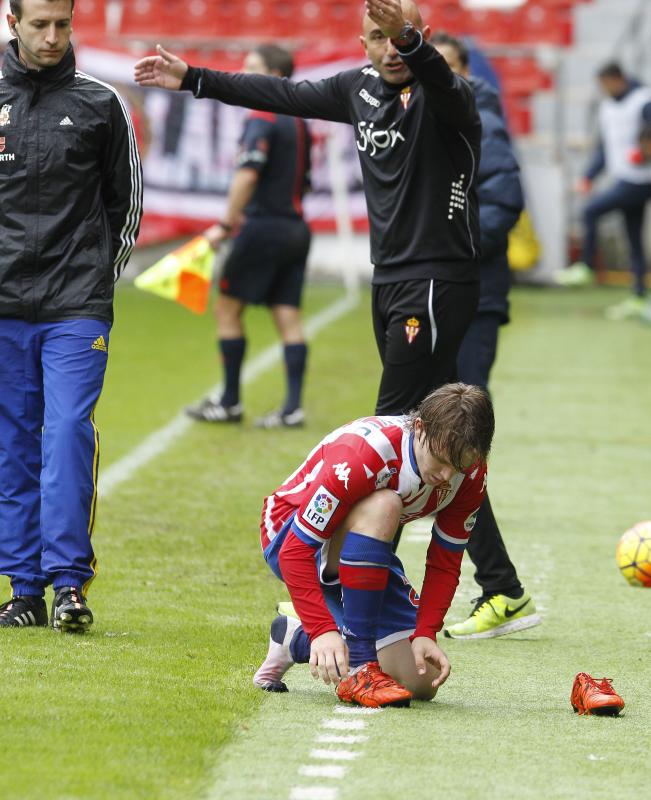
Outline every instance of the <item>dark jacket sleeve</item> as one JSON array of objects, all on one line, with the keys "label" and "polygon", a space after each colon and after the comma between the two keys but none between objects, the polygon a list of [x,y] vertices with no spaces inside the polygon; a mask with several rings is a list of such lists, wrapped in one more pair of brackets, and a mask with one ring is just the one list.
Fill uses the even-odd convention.
[{"label": "dark jacket sleeve", "polygon": [[142,213],[142,170],[132,121],[124,102],[116,92],[111,99],[111,121],[109,138],[104,154],[102,173],[102,197],[110,228],[114,268],[114,279],[118,279],[128,261],[138,235]]},{"label": "dark jacket sleeve", "polygon": [[524,206],[524,199],[520,176],[520,169],[505,122],[499,97],[496,91],[481,79],[471,78],[482,124],[481,156],[478,177],[478,195],[480,207],[480,222],[482,255],[485,260],[506,252],[508,234],[517,221]]},{"label": "dark jacket sleeve", "polygon": [[411,48],[398,48],[398,52],[423,87],[437,114],[448,124],[461,130],[472,128],[479,123],[473,90],[464,79],[452,72],[442,55],[431,45],[423,40],[419,31],[419,41]]},{"label": "dark jacket sleeve", "polygon": [[600,139],[593,153],[585,172],[585,176],[588,180],[592,181],[602,172],[605,167],[605,153],[602,141]]},{"label": "dark jacket sleeve", "polygon": [[284,78],[256,74],[230,73],[190,67],[181,85],[181,90],[191,90],[196,98],[213,98],[230,105],[240,106],[299,117],[350,123],[346,93],[343,89],[348,73],[340,73],[332,77],[317,82],[303,81],[296,83]]}]

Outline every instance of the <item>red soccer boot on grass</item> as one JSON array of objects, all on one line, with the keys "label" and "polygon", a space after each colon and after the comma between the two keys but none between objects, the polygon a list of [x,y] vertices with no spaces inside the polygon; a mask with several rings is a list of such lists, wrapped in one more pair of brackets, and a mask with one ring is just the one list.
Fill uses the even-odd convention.
[{"label": "red soccer boot on grass", "polygon": [[574,680],[571,696],[571,703],[574,711],[582,715],[602,715],[617,716],[625,704],[623,700],[614,690],[612,686],[612,679],[608,678],[596,679],[586,673],[579,673]]},{"label": "red soccer boot on grass", "polygon": [[341,681],[338,685],[336,692],[340,700],[346,702],[374,708],[387,706],[400,707],[409,707],[412,694],[389,675],[381,670],[378,661],[363,664],[358,670]]}]

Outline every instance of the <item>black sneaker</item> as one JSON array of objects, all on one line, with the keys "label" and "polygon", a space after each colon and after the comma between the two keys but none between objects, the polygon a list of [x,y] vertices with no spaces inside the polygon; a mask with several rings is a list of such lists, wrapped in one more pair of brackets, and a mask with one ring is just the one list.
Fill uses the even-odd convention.
[{"label": "black sneaker", "polygon": [[51,613],[51,624],[54,629],[65,632],[82,632],[88,631],[93,622],[93,614],[86,604],[85,599],[80,590],[75,587],[62,587],[56,590]]},{"label": "black sneaker", "polygon": [[44,599],[41,597],[24,595],[14,597],[6,603],[0,606],[0,627],[13,627],[48,626],[47,608]]},{"label": "black sneaker", "polygon": [[255,427],[268,429],[281,428],[296,428],[303,427],[305,423],[305,414],[302,408],[298,408],[290,412],[285,412],[278,410],[270,412],[264,416],[255,420]]},{"label": "black sneaker", "polygon": [[237,423],[241,422],[243,415],[243,408],[241,403],[231,406],[224,406],[221,401],[211,397],[206,397],[199,403],[193,406],[188,406],[185,410],[187,415],[196,420],[205,422],[220,423]]}]

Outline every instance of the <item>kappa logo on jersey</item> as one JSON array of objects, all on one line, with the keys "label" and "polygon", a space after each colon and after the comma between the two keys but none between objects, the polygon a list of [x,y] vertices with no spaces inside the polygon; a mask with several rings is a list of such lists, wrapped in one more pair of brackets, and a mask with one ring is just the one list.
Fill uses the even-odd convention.
[{"label": "kappa logo on jersey", "polygon": [[348,482],[351,470],[348,466],[348,462],[343,462],[338,464],[332,465],[336,476],[344,485],[346,490],[348,490]]},{"label": "kappa logo on jersey", "polygon": [[464,530],[469,533],[473,530],[477,519],[478,510],[470,515],[464,522]]},{"label": "kappa logo on jersey", "polygon": [[388,148],[393,149],[397,143],[406,141],[400,132],[393,129],[396,122],[389,129],[383,130],[375,130],[372,122],[367,124],[364,120],[358,123],[358,131],[360,139],[356,141],[359,152],[368,152],[371,157],[375,156],[379,150],[384,150]]},{"label": "kappa logo on jersey", "polygon": [[379,108],[381,104],[380,101],[373,97],[367,90],[362,88],[359,93],[359,96],[366,102],[370,105],[374,107]]},{"label": "kappa logo on jersey", "polygon": [[310,500],[302,516],[310,525],[320,531],[324,531],[328,523],[339,504],[339,500],[335,497],[321,484]]},{"label": "kappa logo on jersey", "polygon": [[410,317],[407,321],[404,329],[407,337],[408,344],[411,345],[420,331],[420,321],[414,317]]},{"label": "kappa logo on jersey", "polygon": [[407,110],[408,106],[410,100],[412,95],[412,91],[411,87],[405,87],[401,90],[400,99],[404,109]]},{"label": "kappa logo on jersey", "polygon": [[10,114],[12,106],[8,104],[4,104],[0,110],[0,127],[2,127],[10,125]]}]

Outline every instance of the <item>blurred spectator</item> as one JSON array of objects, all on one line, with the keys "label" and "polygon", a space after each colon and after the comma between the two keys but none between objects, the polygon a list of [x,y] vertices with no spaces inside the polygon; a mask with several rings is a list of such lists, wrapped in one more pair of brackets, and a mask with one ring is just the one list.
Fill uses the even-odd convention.
[{"label": "blurred spectator", "polygon": [[579,181],[578,191],[586,195],[590,193],[594,179],[604,170],[614,179],[608,188],[587,200],[583,214],[585,233],[581,260],[557,274],[558,283],[565,286],[584,286],[594,283],[594,262],[597,243],[597,225],[600,218],[611,211],[623,211],[629,244],[634,282],[634,296],[608,309],[607,316],[614,320],[638,315],[644,306],[646,264],[642,240],[642,231],[645,205],[651,197],[651,163],[636,159],[641,128],[647,123],[651,123],[651,90],[626,76],[618,63],[612,62],[601,68],[597,75],[604,98],[599,107],[599,142],[584,177]]}]

